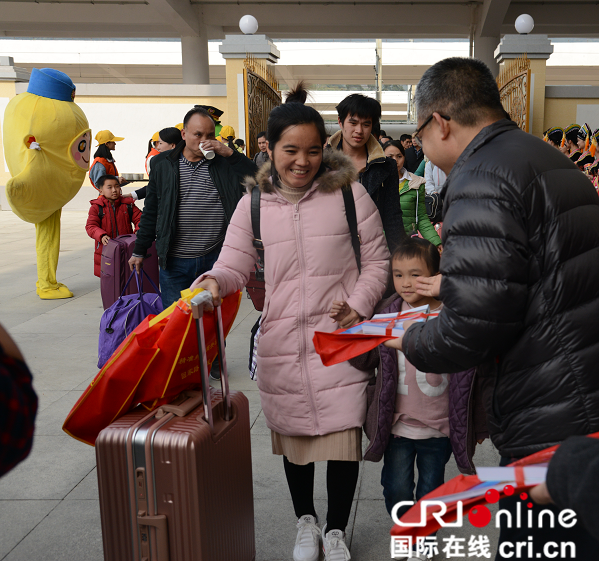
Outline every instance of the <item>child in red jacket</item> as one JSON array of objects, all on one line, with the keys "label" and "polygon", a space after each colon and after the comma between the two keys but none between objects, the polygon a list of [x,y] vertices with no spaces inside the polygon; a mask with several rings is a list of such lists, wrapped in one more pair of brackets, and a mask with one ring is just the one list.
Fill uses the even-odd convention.
[{"label": "child in red jacket", "polygon": [[90,201],[91,206],[86,225],[87,234],[96,241],[94,260],[94,274],[100,278],[102,246],[107,244],[110,239],[118,236],[133,233],[132,222],[136,232],[139,228],[142,212],[136,207],[132,198],[125,198],[121,196],[121,189],[118,178],[112,175],[103,175],[96,182],[96,187],[100,193],[99,197]]}]

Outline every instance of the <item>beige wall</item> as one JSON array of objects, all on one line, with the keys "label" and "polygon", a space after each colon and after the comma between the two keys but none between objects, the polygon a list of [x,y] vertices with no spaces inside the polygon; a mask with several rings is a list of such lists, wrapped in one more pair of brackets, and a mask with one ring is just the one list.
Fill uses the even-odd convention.
[{"label": "beige wall", "polygon": [[599,99],[561,98],[545,98],[544,131],[556,125],[564,128],[573,123],[581,124],[587,121],[593,129],[599,127],[599,120],[592,118],[594,113],[599,114]]},{"label": "beige wall", "polygon": [[542,59],[530,59],[531,77],[531,94],[533,102],[532,107],[532,122],[529,122],[529,132],[538,137],[543,137],[544,127],[543,129],[545,108],[544,107],[546,76],[546,60]]},{"label": "beige wall", "polygon": [[0,82],[0,152],[2,155],[0,162],[0,196],[4,197],[4,186],[10,177],[4,157],[3,138],[3,121],[5,109],[9,102],[15,95],[15,82]]}]

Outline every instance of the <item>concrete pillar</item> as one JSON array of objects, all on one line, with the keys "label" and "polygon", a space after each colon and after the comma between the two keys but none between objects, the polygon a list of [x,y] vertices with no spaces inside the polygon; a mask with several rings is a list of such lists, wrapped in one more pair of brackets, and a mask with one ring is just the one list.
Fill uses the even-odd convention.
[{"label": "concrete pillar", "polygon": [[476,36],[474,42],[474,58],[478,59],[485,63],[491,70],[494,77],[497,77],[499,70],[499,65],[496,60],[494,53],[500,41],[500,37],[486,37]]},{"label": "concrete pillar", "polygon": [[544,125],[546,70],[546,62],[553,52],[554,48],[547,35],[532,34],[510,34],[503,37],[495,52],[496,61],[500,64],[500,71],[506,63],[525,54],[530,61],[531,75],[530,93],[531,97],[529,127],[532,134],[539,137],[543,137]]},{"label": "concrete pillar", "polygon": [[207,35],[205,26],[201,26],[202,32],[200,36],[185,36],[181,38],[183,84],[210,84],[208,46]]},{"label": "concrete pillar", "polygon": [[[15,67],[13,57],[5,56],[0,56],[0,98],[5,98],[7,102],[17,95],[16,84],[20,82],[28,82],[30,77],[30,71],[23,68]],[[4,187],[12,175],[4,165],[0,165],[0,211],[10,210]],[[0,155],[4,155],[2,123],[0,124]]]},{"label": "concrete pillar", "polygon": [[265,35],[227,35],[219,48],[219,50],[226,62],[227,107],[222,120],[223,125],[230,125],[235,129],[237,136],[245,139],[246,145],[250,147],[250,140],[246,134],[246,115],[244,84],[243,79],[244,61],[249,54],[258,62],[267,65],[273,65],[280,57],[280,52],[269,37]]}]

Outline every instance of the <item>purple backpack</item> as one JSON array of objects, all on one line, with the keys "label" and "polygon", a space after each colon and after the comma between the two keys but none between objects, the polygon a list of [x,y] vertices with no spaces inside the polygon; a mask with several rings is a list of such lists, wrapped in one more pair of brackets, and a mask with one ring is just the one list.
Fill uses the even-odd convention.
[{"label": "purple backpack", "polygon": [[[143,269],[141,275],[134,271],[130,275],[120,296],[109,308],[105,310],[101,318],[98,351],[98,368],[102,368],[123,341],[149,314],[160,314],[163,310],[160,291]],[[134,275],[138,286],[138,294],[124,295]],[[156,292],[148,293],[143,293],[143,278],[144,274]]]}]

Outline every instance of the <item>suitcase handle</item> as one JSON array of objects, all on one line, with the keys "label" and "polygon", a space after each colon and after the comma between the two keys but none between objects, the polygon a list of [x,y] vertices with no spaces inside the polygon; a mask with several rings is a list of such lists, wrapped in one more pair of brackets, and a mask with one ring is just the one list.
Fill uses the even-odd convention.
[{"label": "suitcase handle", "polygon": [[168,413],[171,413],[179,417],[184,417],[199,406],[202,402],[202,392],[190,390],[182,392],[182,393],[177,400],[166,405],[160,406],[156,413],[156,418],[159,419]]},{"label": "suitcase handle", "polygon": [[210,291],[204,290],[194,297],[191,302],[192,313],[196,323],[201,376],[205,419],[209,425],[212,433],[214,434],[213,410],[211,400],[211,387],[209,383],[209,374],[206,357],[204,327],[202,319],[205,310],[214,311],[221,377],[221,386],[225,410],[224,420],[228,422],[231,418],[231,402],[229,393],[228,374],[224,349],[224,331],[222,323],[222,313],[220,305],[214,306],[213,299]]}]

